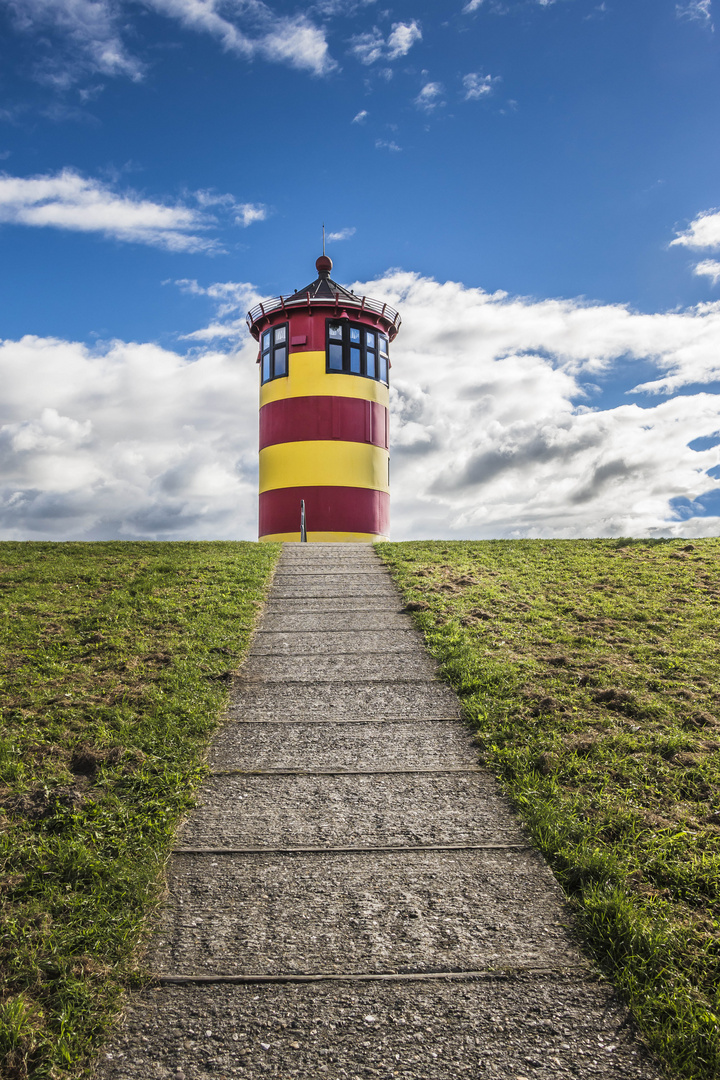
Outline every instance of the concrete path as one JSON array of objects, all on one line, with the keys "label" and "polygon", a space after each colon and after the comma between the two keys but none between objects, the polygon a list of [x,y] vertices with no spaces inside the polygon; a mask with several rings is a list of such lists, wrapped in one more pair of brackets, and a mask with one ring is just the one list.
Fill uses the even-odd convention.
[{"label": "concrete path", "polygon": [[169,865],[169,895],[148,958],[158,983],[132,1001],[98,1068],[103,1080],[214,1080],[233,1077],[334,1078],[395,1077],[446,1080],[464,1075],[529,1080],[565,1077],[657,1080],[659,1074],[606,985],[595,978],[573,942],[569,915],[550,870],[528,842],[491,776],[479,767],[471,737],[459,720],[459,701],[438,677],[387,573],[369,545],[285,545],[254,645],[232,692],[227,722],[210,752],[211,773]]}]

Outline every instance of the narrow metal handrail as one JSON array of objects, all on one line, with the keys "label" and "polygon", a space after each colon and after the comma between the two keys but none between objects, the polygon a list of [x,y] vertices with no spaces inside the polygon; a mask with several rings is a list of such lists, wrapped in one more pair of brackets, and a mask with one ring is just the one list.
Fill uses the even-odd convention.
[{"label": "narrow metal handrail", "polygon": [[[315,305],[322,305],[326,306],[339,303],[338,298],[322,297],[311,297],[307,294],[303,296],[293,299],[281,296],[265,301],[257,305],[247,313],[246,322],[250,330],[257,320],[278,309],[286,310],[291,308]],[[388,305],[367,297],[353,297],[352,298],[342,297],[342,307],[349,307],[379,315],[390,323],[398,331],[402,321],[399,312]]]}]

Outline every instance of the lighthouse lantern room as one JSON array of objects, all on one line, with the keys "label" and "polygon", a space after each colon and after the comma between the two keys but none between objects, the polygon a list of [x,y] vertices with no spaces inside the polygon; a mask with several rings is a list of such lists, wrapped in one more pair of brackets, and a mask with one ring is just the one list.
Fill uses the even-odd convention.
[{"label": "lighthouse lantern room", "polygon": [[250,332],[259,343],[260,415],[259,539],[263,541],[300,541],[302,510],[307,538],[311,542],[369,542],[387,538],[389,527],[389,347],[401,324],[400,314],[388,305],[348,290],[331,279],[332,261],[325,254],[316,261],[317,279],[298,292],[257,305],[246,316]]}]

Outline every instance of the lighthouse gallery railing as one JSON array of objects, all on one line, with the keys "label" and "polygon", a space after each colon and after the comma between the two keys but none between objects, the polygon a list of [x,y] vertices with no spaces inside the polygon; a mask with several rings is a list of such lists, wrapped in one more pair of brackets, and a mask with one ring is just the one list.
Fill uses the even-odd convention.
[{"label": "lighthouse gallery railing", "polygon": [[[292,310],[309,305],[322,305],[326,307],[334,302],[328,297],[313,297],[308,293],[301,297],[295,296],[291,299],[281,296],[263,302],[250,309],[245,319],[250,330],[256,321],[268,314],[279,309],[286,310]],[[364,296],[349,298],[345,296],[341,298],[336,294],[335,301],[336,307],[349,308],[378,315],[389,323],[397,334],[402,321],[399,313],[389,305]]]}]

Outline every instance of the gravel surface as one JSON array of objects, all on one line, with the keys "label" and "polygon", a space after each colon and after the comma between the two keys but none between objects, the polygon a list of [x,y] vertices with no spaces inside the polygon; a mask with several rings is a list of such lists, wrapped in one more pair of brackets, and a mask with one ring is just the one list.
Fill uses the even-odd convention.
[{"label": "gravel surface", "polygon": [[456,723],[445,724],[416,722],[388,724],[364,723],[323,725],[322,738],[318,739],[318,727],[312,723],[281,724],[228,724],[222,729],[211,750],[209,761],[212,769],[254,769],[287,768],[303,770],[348,769],[460,768],[475,763],[476,752],[470,733]]},{"label": "gravel surface", "polygon": [[[458,699],[437,676],[396,590],[369,545],[286,545],[251,653],[232,685],[226,723],[209,755],[216,775],[207,780],[168,867],[168,893],[146,959],[161,984],[135,996],[97,1063],[100,1080],[225,1080],[398,1077],[414,1080],[496,1077],[500,1080],[611,1080],[661,1080],[609,987],[595,980],[573,941],[570,915],[548,866],[529,845],[493,778],[477,767],[477,751],[466,728],[444,720],[461,715]],[[236,977],[277,976],[280,983],[163,985],[164,976]],[[302,775],[303,769],[386,769],[382,774]],[[289,769],[285,775],[230,775],[233,769]],[[485,849],[416,850],[432,845],[486,845]],[[286,849],[354,847],[369,850],[300,852]],[[234,852],[187,852],[181,848],[241,848]],[[293,983],[293,975],[337,977]],[[471,971],[496,974],[469,979]]]},{"label": "gravel surface", "polygon": [[369,846],[491,842],[524,843],[525,837],[494,782],[482,773],[453,775],[406,775],[310,777],[306,776],[266,777],[224,777],[208,779],[200,792],[200,805],[185,824],[178,841],[180,846],[277,846],[286,845]]},{"label": "gravel surface", "polygon": [[152,991],[131,1007],[106,1054],[102,1075],[109,1080],[216,1080],[227,1077],[350,1080],[399,1077],[405,1080],[454,1080],[459,1076],[522,1080],[659,1080],[660,1072],[635,1037],[624,1013],[605,984],[571,977],[523,977],[417,983],[323,983],[311,985],[164,987]]}]

